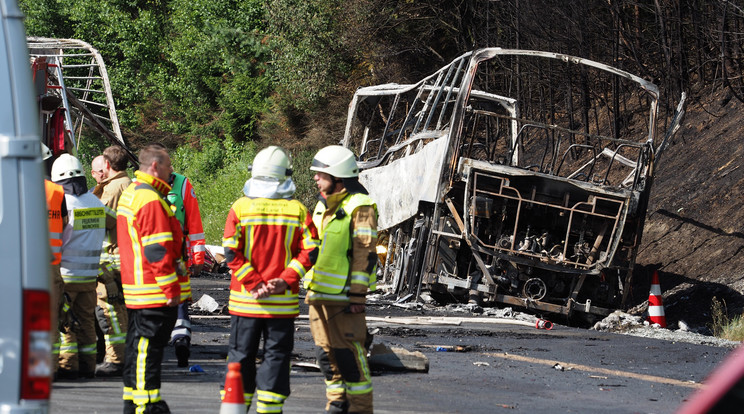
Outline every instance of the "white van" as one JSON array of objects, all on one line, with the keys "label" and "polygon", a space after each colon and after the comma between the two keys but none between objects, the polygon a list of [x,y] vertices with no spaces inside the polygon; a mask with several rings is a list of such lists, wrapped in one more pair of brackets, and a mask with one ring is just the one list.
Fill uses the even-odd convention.
[{"label": "white van", "polygon": [[0,413],[47,413],[49,409],[51,358],[49,299],[51,254],[50,250],[39,134],[39,115],[29,67],[30,63],[22,14],[15,0],[0,0],[0,267],[0,379]]}]

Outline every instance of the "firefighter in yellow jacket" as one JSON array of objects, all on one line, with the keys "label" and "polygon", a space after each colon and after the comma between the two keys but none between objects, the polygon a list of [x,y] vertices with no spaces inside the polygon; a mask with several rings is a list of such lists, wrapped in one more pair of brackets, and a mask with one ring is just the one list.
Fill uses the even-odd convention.
[{"label": "firefighter in yellow jacket", "polygon": [[117,144],[106,148],[102,154],[93,159],[91,166],[91,174],[97,183],[92,192],[106,206],[107,222],[110,215],[114,220],[113,229],[107,224],[107,237],[104,241],[99,266],[98,283],[96,289],[97,296],[96,317],[103,337],[98,340],[105,343],[105,351],[101,363],[96,366],[96,377],[108,377],[121,376],[123,367],[128,316],[124,301],[121,284],[120,262],[116,231],[116,212],[121,194],[132,183],[126,171],[129,159],[126,150]]},{"label": "firefighter in yellow jacket", "polygon": [[327,401],[326,409],[327,413],[373,413],[372,385],[365,346],[367,332],[365,316],[366,294],[376,288],[376,267],[377,213],[375,204],[358,180],[359,171],[352,151],[340,146],[329,146],[322,149],[315,155],[311,168],[321,196],[313,214],[313,220],[319,230],[321,245],[316,263],[306,277],[305,283],[311,331],[316,345],[320,347],[318,354],[318,362],[325,377]]},{"label": "firefighter in yellow jacket", "polygon": [[124,413],[169,413],[169,409],[161,394],[161,366],[164,350],[176,321],[178,304],[191,298],[190,280],[181,258],[182,234],[181,227],[165,198],[170,189],[166,181],[172,171],[169,155],[161,146],[149,145],[139,152],[140,169],[135,172],[135,180],[120,196],[117,213],[117,236],[120,256],[122,281],[125,303],[129,311],[123,374],[124,390]]},{"label": "firefighter in yellow jacket", "polygon": [[[251,170],[251,177],[243,188],[244,195],[233,204],[226,220],[223,242],[228,265],[232,273],[230,289],[229,310],[231,318],[228,361],[241,363],[246,412],[256,396],[257,413],[281,413],[284,402],[290,393],[290,365],[294,339],[294,320],[299,314],[298,294],[300,281],[312,264],[311,255],[317,248],[317,232],[307,209],[298,201],[292,198],[295,186],[291,178],[290,160],[281,148],[272,145],[256,154]],[[262,335],[264,342],[264,358],[258,371],[254,365]]]}]

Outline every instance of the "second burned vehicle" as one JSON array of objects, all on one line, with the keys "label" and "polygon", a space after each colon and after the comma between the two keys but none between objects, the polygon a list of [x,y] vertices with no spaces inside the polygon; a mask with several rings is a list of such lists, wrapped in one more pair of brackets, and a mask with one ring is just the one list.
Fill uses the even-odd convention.
[{"label": "second burned vehicle", "polygon": [[464,54],[425,79],[410,85],[387,84],[358,89],[351,103],[343,144],[359,155],[360,178],[378,204],[381,241],[387,235],[380,285],[401,296],[418,297],[423,291],[460,300],[473,299],[569,316],[577,312],[600,316],[625,307],[644,224],[656,163],[678,128],[684,112],[684,93],[676,109],[660,109],[658,86],[635,75],[601,63],[557,53],[489,48]]}]

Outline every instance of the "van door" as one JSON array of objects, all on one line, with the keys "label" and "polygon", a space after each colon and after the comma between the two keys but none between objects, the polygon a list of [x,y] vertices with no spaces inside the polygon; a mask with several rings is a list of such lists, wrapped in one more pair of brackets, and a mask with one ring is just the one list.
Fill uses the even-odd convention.
[{"label": "van door", "polygon": [[51,373],[49,311],[50,262],[51,254],[46,216],[42,161],[40,156],[39,117],[32,85],[30,66],[22,15],[15,0],[0,0],[0,264],[2,271],[0,278],[0,373],[0,412],[39,413],[48,412]]}]

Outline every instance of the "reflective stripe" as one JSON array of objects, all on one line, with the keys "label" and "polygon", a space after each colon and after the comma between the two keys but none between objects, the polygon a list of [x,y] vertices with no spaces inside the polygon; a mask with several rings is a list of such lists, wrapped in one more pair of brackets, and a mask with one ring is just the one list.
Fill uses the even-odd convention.
[{"label": "reflective stripe", "polygon": [[294,316],[299,315],[299,304],[298,295],[290,292],[283,295],[272,295],[266,298],[256,299],[248,292],[244,288],[241,292],[231,291],[229,301],[229,309],[236,314],[247,316],[274,315]]},{"label": "reflective stripe", "polygon": [[361,368],[362,372],[361,371],[362,377],[366,380],[358,382],[346,382],[347,387],[346,393],[356,395],[370,393],[373,391],[370,372],[366,355],[366,351],[359,342],[353,342],[356,353],[356,357],[358,364]]},{"label": "reflective stripe", "polygon": [[360,237],[364,236],[373,237],[377,237],[377,231],[374,229],[367,227],[358,227],[360,228],[355,228],[353,233],[352,236],[355,237]]},{"label": "reflective stripe", "polygon": [[354,283],[358,283],[366,285],[369,285],[369,274],[368,274],[364,272],[352,272],[351,277],[351,282]]},{"label": "reflective stripe", "polygon": [[313,300],[335,301],[338,302],[349,302],[349,297],[346,291],[339,294],[329,294],[312,291],[308,291],[307,294],[308,299]]},{"label": "reflective stripe", "polygon": [[284,401],[287,397],[287,396],[280,394],[268,391],[261,390],[257,390],[257,395],[259,400],[267,401],[271,402],[280,403]]},{"label": "reflective stripe", "polygon": [[126,340],[126,333],[119,333],[117,334],[111,334],[113,335],[106,334],[104,335],[105,343],[108,345],[112,345],[125,344]]},{"label": "reflective stripe", "polygon": [[92,275],[78,275],[62,274],[62,278],[65,283],[81,284],[86,283],[96,283],[96,275],[90,274]]},{"label": "reflective stripe", "polygon": [[78,344],[75,342],[68,343],[64,342],[62,342],[59,347],[59,351],[61,354],[68,353],[77,354],[78,352]]},{"label": "reflective stripe", "polygon": [[334,381],[325,380],[326,386],[326,393],[337,394],[341,394],[345,393],[346,389],[346,385],[340,380]]},{"label": "reflective stripe", "polygon": [[160,389],[147,390],[143,389],[131,389],[131,398],[134,403],[139,406],[143,406],[149,403],[154,403],[158,402],[162,400]]},{"label": "reflective stripe", "polygon": [[283,404],[287,397],[280,394],[262,390],[257,390],[257,413],[282,413]]},{"label": "reflective stripe", "polygon": [[194,234],[189,234],[188,236],[189,240],[194,241],[206,240],[205,239],[205,234],[203,233],[196,233]]},{"label": "reflective stripe", "polygon": [[138,401],[138,397],[141,398],[141,394],[137,394],[137,391],[146,390],[146,367],[148,355],[147,352],[149,348],[149,338],[145,337],[140,337],[139,341],[137,344],[137,351],[135,365],[135,374],[134,372],[136,390],[135,388],[132,393],[135,403],[139,405]]},{"label": "reflective stripe", "polygon": [[[98,261],[94,262],[84,263],[76,262],[72,262],[68,260],[61,260],[61,267],[68,271],[79,270],[90,270],[95,271],[95,276],[98,276],[98,271],[99,265]],[[91,272],[85,272],[86,276]],[[63,256],[64,258],[68,256]],[[63,277],[65,274],[63,272]]]},{"label": "reflective stripe", "polygon": [[85,257],[98,257],[101,252],[100,248],[98,249],[65,249],[65,255]]},{"label": "reflective stripe", "polygon": [[97,351],[97,344],[93,343],[95,344],[91,344],[79,345],[78,349],[80,354],[94,355]]},{"label": "reflective stripe", "polygon": [[143,246],[147,246],[152,244],[161,243],[172,241],[172,233],[168,232],[166,233],[158,233],[146,236],[144,236],[141,238]]},{"label": "reflective stripe", "polygon": [[175,272],[170,274],[162,276],[155,276],[156,282],[160,285],[169,285],[169,284],[178,282],[178,277],[176,273]]}]

